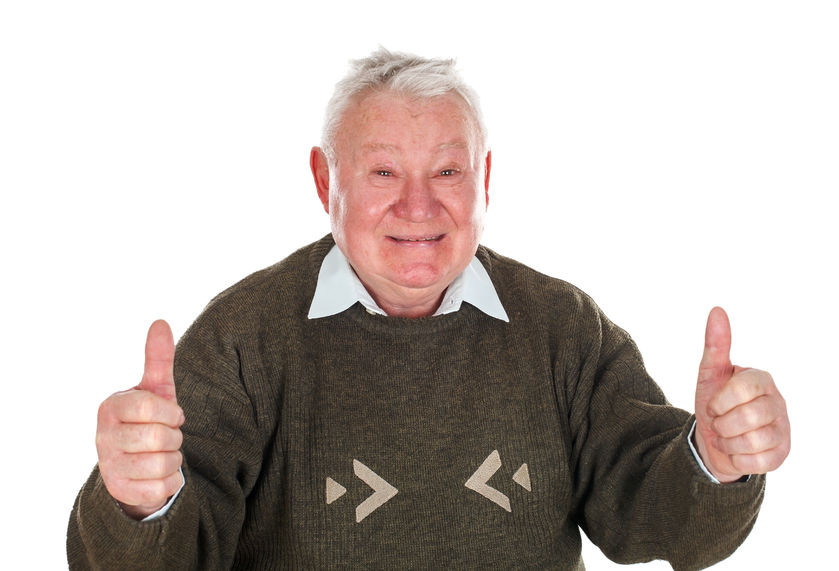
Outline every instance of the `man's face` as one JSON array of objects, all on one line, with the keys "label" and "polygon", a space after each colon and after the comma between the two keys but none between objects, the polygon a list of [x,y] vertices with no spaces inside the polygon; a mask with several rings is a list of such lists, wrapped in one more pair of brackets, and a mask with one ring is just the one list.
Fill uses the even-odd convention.
[{"label": "man's face", "polygon": [[464,102],[455,94],[418,100],[387,93],[375,93],[354,102],[344,114],[335,142],[335,159],[327,192],[318,185],[320,197],[330,215],[333,237],[372,296],[390,314],[412,315],[410,307],[435,306],[416,315],[433,312],[445,289],[468,264],[476,251],[482,231],[487,203],[489,156],[484,157],[474,121]]}]

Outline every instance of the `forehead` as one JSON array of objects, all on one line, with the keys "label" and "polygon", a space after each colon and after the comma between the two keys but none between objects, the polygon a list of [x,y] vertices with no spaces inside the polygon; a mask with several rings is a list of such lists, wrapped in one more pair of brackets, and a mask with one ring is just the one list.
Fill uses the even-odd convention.
[{"label": "forehead", "polygon": [[477,124],[468,106],[460,96],[453,93],[427,98],[413,97],[390,92],[375,92],[361,95],[349,105],[343,115],[338,134],[339,141],[353,148],[374,148],[397,147],[407,144],[415,145],[452,146],[474,148],[477,144]]}]

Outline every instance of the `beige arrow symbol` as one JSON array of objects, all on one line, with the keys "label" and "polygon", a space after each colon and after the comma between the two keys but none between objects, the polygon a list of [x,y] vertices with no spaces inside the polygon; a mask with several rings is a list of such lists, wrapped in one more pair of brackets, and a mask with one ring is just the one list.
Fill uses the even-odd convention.
[{"label": "beige arrow symbol", "polygon": [[532,490],[531,483],[528,466],[525,462],[516,472],[512,477],[513,481],[518,484],[529,492],[533,491]]},{"label": "beige arrow symbol", "polygon": [[332,503],[338,499],[346,493],[346,488],[334,480],[330,477],[326,477],[326,503],[327,505]]},{"label": "beige arrow symbol", "polygon": [[511,506],[509,498],[504,494],[488,485],[487,482],[497,471],[502,465],[498,450],[493,450],[480,466],[465,483],[466,487],[480,494],[509,512],[511,512]]},{"label": "beige arrow symbol", "polygon": [[353,467],[355,475],[373,489],[374,493],[356,507],[356,520],[358,524],[366,517],[397,494],[398,490],[362,463],[357,460],[353,459]]}]

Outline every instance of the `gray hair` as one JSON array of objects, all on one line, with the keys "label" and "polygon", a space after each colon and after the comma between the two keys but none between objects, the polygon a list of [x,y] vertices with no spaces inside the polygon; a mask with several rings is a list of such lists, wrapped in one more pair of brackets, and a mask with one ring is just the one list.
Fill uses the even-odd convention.
[{"label": "gray hair", "polygon": [[455,59],[427,59],[415,55],[390,51],[381,47],[366,58],[351,61],[351,70],[335,87],[335,91],[327,106],[323,128],[321,145],[329,161],[335,163],[335,139],[343,114],[353,101],[364,92],[375,91],[386,91],[426,99],[453,93],[459,95],[472,113],[478,134],[479,152],[483,153],[487,146],[487,131],[479,105],[479,99],[475,91],[464,82],[455,68]]}]

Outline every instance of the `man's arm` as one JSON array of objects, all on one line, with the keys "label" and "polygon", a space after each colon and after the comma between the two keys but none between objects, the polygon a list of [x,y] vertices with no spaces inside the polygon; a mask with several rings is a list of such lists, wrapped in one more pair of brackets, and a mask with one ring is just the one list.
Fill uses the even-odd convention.
[{"label": "man's arm", "polygon": [[[131,452],[120,450],[118,444],[144,440],[120,435],[151,435],[151,442],[161,442],[161,429],[142,426],[120,427],[111,414],[111,405],[103,405],[106,414],[100,414],[99,464],[79,494],[69,521],[67,544],[68,560],[71,568],[118,568],[122,569],[183,568],[226,568],[232,564],[245,512],[246,489],[257,477],[260,464],[260,447],[248,398],[243,392],[235,341],[205,312],[180,340],[174,366],[178,400],[183,412],[174,401],[174,386],[168,382],[144,382],[133,392],[142,393],[168,385],[172,400],[157,394],[135,396],[140,406],[128,414],[127,419],[142,418],[157,404],[172,405],[182,416],[177,430],[183,434],[182,452],[183,462],[174,467],[174,489],[153,483],[161,466],[168,467],[164,458],[153,459],[154,452]],[[147,346],[147,371],[161,363],[154,357],[166,352],[155,353],[161,327],[158,322],[152,328]],[[163,517],[141,522],[144,515],[155,512],[177,489],[181,482],[180,466],[187,482]],[[152,465],[152,477],[136,479],[138,466]],[[118,404],[128,400],[122,393],[111,397]],[[140,454],[137,461],[129,454]]]},{"label": "man's arm", "polygon": [[594,307],[594,315],[581,306],[581,314],[573,319],[581,330],[576,333],[580,361],[561,373],[571,382],[570,411],[578,523],[609,558],[622,563],[631,563],[660,559],[668,560],[675,569],[701,568],[719,561],[735,550],[753,526],[762,499],[765,480],[761,475],[744,482],[721,485],[713,483],[702,471],[688,445],[688,435],[695,419],[686,412],[672,407],[646,372],[639,352],[629,336],[613,324]]}]

